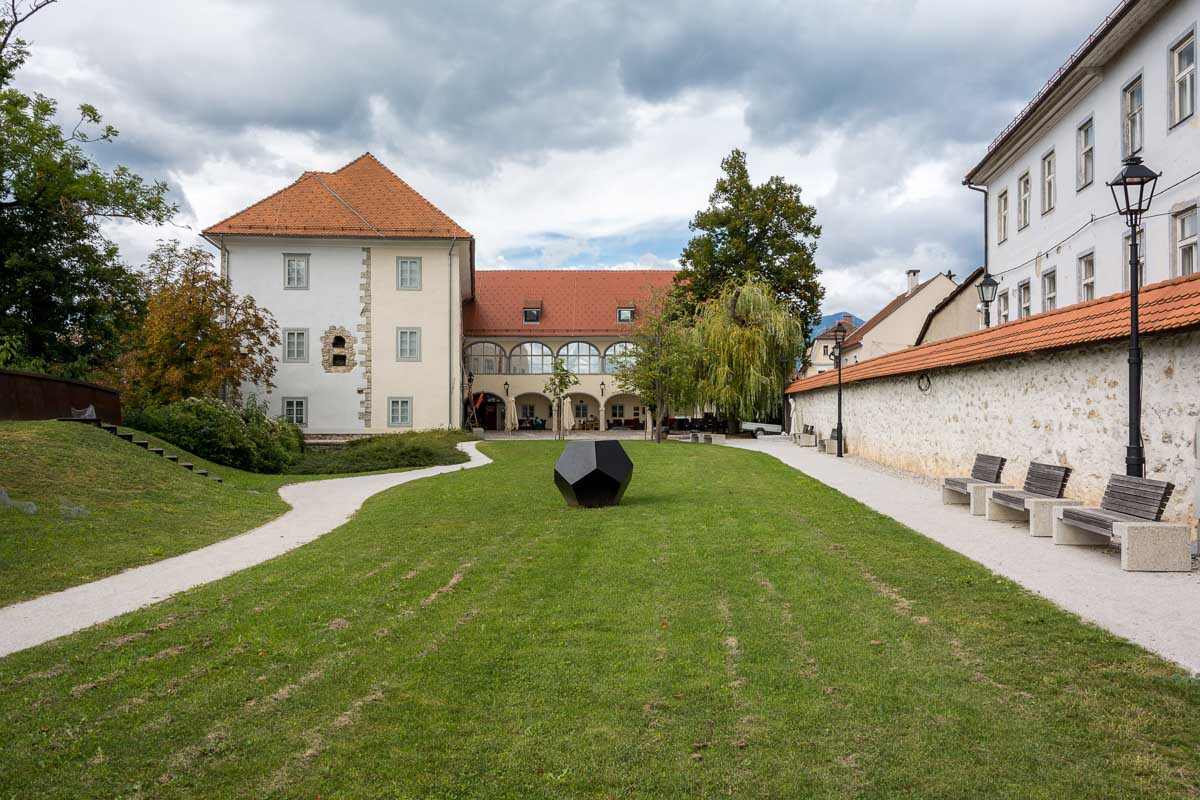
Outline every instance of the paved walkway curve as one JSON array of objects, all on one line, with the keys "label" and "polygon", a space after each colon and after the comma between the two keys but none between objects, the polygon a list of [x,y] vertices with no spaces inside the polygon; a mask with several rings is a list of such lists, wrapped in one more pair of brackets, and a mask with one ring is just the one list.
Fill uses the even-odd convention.
[{"label": "paved walkway curve", "polygon": [[864,464],[857,458],[838,458],[792,444],[781,436],[761,440],[732,442],[728,445],[765,453],[1033,591],[1074,614],[1181,665],[1196,674],[1200,666],[1200,573],[1165,573],[1123,572],[1118,557],[1099,548],[1055,546],[1050,539],[1029,537],[1026,526],[992,521],[968,513],[963,506],[943,506],[938,489]]},{"label": "paved walkway curve", "polygon": [[0,657],[47,642],[162,600],[174,594],[216,580],[268,560],[314,540],[345,523],[369,497],[387,489],[419,479],[489,464],[492,460],[477,451],[477,442],[464,442],[457,446],[471,457],[468,463],[418,469],[403,472],[296,483],[280,487],[279,494],[293,508],[274,520],[245,533],[190,552],[35,599],[0,608]]}]

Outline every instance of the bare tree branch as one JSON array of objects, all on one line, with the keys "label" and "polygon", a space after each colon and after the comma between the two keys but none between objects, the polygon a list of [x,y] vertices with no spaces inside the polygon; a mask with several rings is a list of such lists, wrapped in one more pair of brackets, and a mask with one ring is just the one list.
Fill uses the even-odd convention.
[{"label": "bare tree branch", "polygon": [[0,56],[2,56],[5,49],[9,44],[14,32],[19,25],[47,6],[57,2],[57,0],[34,0],[26,13],[22,15],[18,8],[18,0],[10,0],[10,10],[9,14],[11,18],[3,33],[3,37],[0,41]]}]

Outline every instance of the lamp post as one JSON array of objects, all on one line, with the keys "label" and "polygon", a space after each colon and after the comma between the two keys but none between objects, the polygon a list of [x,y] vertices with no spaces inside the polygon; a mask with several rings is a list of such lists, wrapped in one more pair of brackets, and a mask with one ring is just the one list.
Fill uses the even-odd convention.
[{"label": "lamp post", "polygon": [[837,458],[843,457],[844,449],[844,442],[842,418],[842,346],[846,336],[846,330],[840,320],[833,328],[834,342],[835,340],[834,356],[837,367],[838,378],[837,387]]},{"label": "lamp post", "polygon": [[985,273],[983,278],[976,288],[980,302],[983,306],[984,314],[984,328],[990,328],[990,304],[995,301],[998,292],[999,282],[989,273]]},{"label": "lamp post", "polygon": [[1130,301],[1129,382],[1129,441],[1126,458],[1126,471],[1129,476],[1144,477],[1145,457],[1141,434],[1141,411],[1142,353],[1139,336],[1139,293],[1141,277],[1138,234],[1143,217],[1149,210],[1160,174],[1146,167],[1139,156],[1134,155],[1124,159],[1122,169],[1109,185],[1118,213],[1124,216],[1130,231],[1130,251],[1129,274]]}]

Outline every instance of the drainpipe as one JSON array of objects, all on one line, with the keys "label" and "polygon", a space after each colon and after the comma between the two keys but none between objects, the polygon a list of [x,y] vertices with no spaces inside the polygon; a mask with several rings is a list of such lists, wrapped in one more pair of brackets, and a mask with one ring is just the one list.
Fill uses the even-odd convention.
[{"label": "drainpipe", "polygon": [[989,231],[989,224],[988,219],[989,215],[988,188],[972,184],[968,179],[963,179],[963,185],[972,190],[982,193],[983,197],[983,216],[984,274],[985,277],[990,274],[989,263],[989,245],[988,241]]},{"label": "drainpipe", "polygon": [[447,428],[453,428],[453,420],[455,396],[454,387],[455,381],[454,358],[455,352],[454,329],[454,307],[455,301],[454,284],[453,253],[458,237],[453,237],[447,254],[449,279],[448,328],[448,409]]}]

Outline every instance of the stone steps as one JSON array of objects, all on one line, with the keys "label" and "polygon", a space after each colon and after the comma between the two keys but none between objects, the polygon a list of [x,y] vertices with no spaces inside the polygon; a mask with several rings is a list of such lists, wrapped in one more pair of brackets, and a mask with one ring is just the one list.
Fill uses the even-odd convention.
[{"label": "stone steps", "polygon": [[196,468],[194,464],[186,462],[180,462],[178,455],[164,453],[164,448],[158,447],[151,447],[149,440],[134,440],[134,433],[120,431],[118,426],[110,423],[103,423],[97,419],[62,418],[58,421],[79,422],[93,425],[108,433],[112,434],[125,441],[132,443],[154,455],[164,458],[168,461],[179,465],[198,475],[223,484],[223,479],[215,475],[210,475],[207,470]]}]

